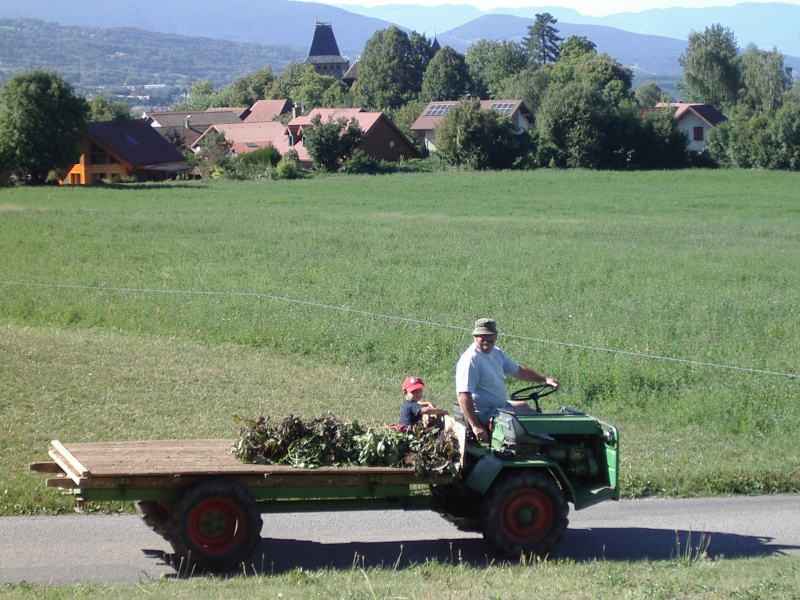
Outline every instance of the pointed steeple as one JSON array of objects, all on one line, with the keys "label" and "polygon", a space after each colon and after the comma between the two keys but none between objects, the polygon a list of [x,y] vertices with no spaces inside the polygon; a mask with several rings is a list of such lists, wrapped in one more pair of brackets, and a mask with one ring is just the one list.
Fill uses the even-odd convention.
[{"label": "pointed steeple", "polygon": [[317,21],[311,47],[308,57],[304,63],[312,65],[318,74],[332,76],[341,81],[349,66],[349,61],[341,56],[332,28],[331,22],[321,22]]}]

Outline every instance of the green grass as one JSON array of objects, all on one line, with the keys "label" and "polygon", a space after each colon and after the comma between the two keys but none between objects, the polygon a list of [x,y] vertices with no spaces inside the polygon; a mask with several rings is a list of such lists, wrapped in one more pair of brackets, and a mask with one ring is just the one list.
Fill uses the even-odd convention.
[{"label": "green grass", "polygon": [[399,381],[412,372],[427,379],[426,398],[445,408],[452,402],[452,370],[476,316],[492,315],[501,327],[500,346],[521,362],[560,378],[563,389],[549,405],[567,404],[617,424],[622,430],[622,492],[624,496],[788,492],[800,490],[800,460],[793,444],[800,433],[797,366],[800,355],[800,211],[794,174],[726,171],[615,173],[541,172],[332,177],[290,182],[225,182],[121,188],[7,188],[0,199],[0,313],[4,417],[15,425],[3,434],[0,515],[60,510],[62,505],[24,467],[42,456],[48,438],[75,441],[236,435],[230,413],[314,416],[330,411],[343,418],[392,423],[400,404]]},{"label": "green grass", "polygon": [[[47,514],[71,510],[71,501],[42,486],[42,477],[27,471],[28,462],[46,459],[46,442],[236,436],[232,415],[334,414],[367,422],[395,422],[400,404],[399,383],[410,373],[426,378],[426,398],[445,408],[453,401],[452,370],[476,317],[490,315],[499,320],[500,346],[521,362],[561,379],[563,389],[544,406],[570,405],[620,426],[622,438],[622,496],[795,492],[800,488],[798,369],[800,354],[800,214],[796,174],[725,171],[614,173],[536,171],[528,173],[436,174],[321,178],[287,182],[222,182],[122,188],[17,188],[0,190],[0,406],[5,424],[0,436],[0,515]],[[519,597],[520,585],[542,597],[594,597],[608,593],[631,597],[798,597],[797,561],[790,559],[621,564],[546,563],[533,568],[420,565],[414,569],[305,572],[223,581],[154,582],[132,587],[75,586],[59,590],[17,585],[0,590],[7,597],[147,596],[205,597],[248,596],[320,598],[347,588],[353,597]],[[408,584],[418,575],[432,587]]]},{"label": "green grass", "polygon": [[100,596],[109,600],[135,598],[239,599],[244,598],[326,599],[330,598],[436,600],[483,598],[500,600],[526,598],[539,598],[546,600],[611,598],[672,600],[676,598],[753,600],[763,598],[779,600],[800,598],[800,562],[790,557],[759,558],[748,560],[696,560],[678,557],[672,561],[620,563],[602,561],[583,563],[545,561],[527,565],[492,565],[473,567],[456,561],[454,565],[435,563],[416,564],[405,569],[360,567],[356,556],[352,569],[311,571],[300,569],[277,575],[239,576],[227,579],[207,578],[180,581],[170,580],[145,581],[136,585],[76,585],[58,588],[25,584],[0,588],[1,598],[92,598]]}]

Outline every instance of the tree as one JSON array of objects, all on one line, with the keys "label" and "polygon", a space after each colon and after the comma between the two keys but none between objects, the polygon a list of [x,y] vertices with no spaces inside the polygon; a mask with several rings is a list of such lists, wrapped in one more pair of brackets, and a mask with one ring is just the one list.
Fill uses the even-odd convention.
[{"label": "tree", "polygon": [[467,93],[470,87],[470,79],[467,66],[464,57],[449,46],[444,46],[430,61],[422,79],[422,86],[419,99],[426,102],[435,101],[441,101],[458,100]]},{"label": "tree", "polygon": [[688,163],[688,156],[686,150],[688,143],[688,139],[685,133],[679,128],[672,109],[657,109],[645,113],[641,118],[641,133],[636,136],[635,144],[635,151],[631,159],[631,166],[638,169],[674,169],[686,167]]},{"label": "tree", "polygon": [[686,101],[705,103],[720,109],[731,107],[736,103],[741,82],[741,75],[738,44],[731,30],[716,23],[702,33],[692,32],[689,36],[686,50],[679,59],[679,63],[683,70],[682,80],[678,82],[678,87]]},{"label": "tree", "polygon": [[670,98],[661,88],[656,82],[651,81],[647,81],[638,86],[635,92],[636,100],[639,106],[646,107],[655,107],[657,103],[670,102]]},{"label": "tree", "polygon": [[330,76],[318,74],[312,66],[299,63],[292,63],[274,79],[269,91],[269,97],[276,99],[287,99],[294,104],[300,105],[307,114],[313,109],[324,105],[326,98],[326,91],[336,83],[336,79]]},{"label": "tree", "polygon": [[429,52],[425,50],[424,38],[416,34],[414,44],[407,34],[396,26],[392,26],[387,29],[376,31],[367,41],[359,61],[358,78],[354,86],[354,95],[357,104],[368,110],[385,111],[396,108],[416,97],[421,88],[422,75],[429,59]]},{"label": "tree", "polygon": [[548,65],[543,67],[529,67],[507,79],[505,88],[503,92],[503,97],[508,98],[518,98],[522,100],[534,116],[536,114],[541,104],[542,98],[551,80],[552,70],[552,66]]},{"label": "tree", "polygon": [[360,144],[363,138],[363,133],[357,120],[353,118],[348,122],[346,118],[341,118],[335,121],[329,119],[327,122],[322,122],[321,115],[316,115],[311,122],[311,127],[304,130],[304,144],[313,160],[316,168],[323,171],[333,172],[337,170],[340,164],[346,160]]},{"label": "tree", "polygon": [[479,99],[467,99],[460,102],[446,113],[445,118],[435,127],[437,153],[450,164],[464,166],[475,169],[507,169],[513,167],[526,151],[525,143],[526,137],[517,132],[513,123],[504,113],[496,110],[482,110]]},{"label": "tree", "polygon": [[86,100],[75,95],[71,86],[55,71],[38,69],[12,76],[0,89],[0,162],[6,169],[16,171],[29,177],[31,183],[45,183],[49,173],[68,166],[78,158],[80,151],[81,130],[86,121],[89,110]]},{"label": "tree", "polygon": [[96,96],[89,102],[90,110],[88,117],[88,121],[106,121],[130,119],[131,115],[130,109],[124,102],[111,100],[104,96]]},{"label": "tree", "polygon": [[222,132],[211,130],[204,135],[203,139],[200,143],[200,156],[201,160],[199,169],[203,178],[219,176],[217,174],[224,171],[226,164],[231,160],[231,145]]},{"label": "tree", "polygon": [[528,62],[525,50],[520,44],[508,41],[501,42],[481,39],[471,45],[467,51],[465,58],[472,81],[475,94],[482,98],[502,98],[509,79],[517,74],[527,66]]},{"label": "tree", "polygon": [[217,104],[218,100],[216,96],[211,82],[207,80],[202,80],[194,83],[189,86],[185,99],[177,103],[173,106],[173,110],[180,111],[203,111],[210,107],[219,106],[223,104]]},{"label": "tree", "polygon": [[254,72],[243,75],[235,80],[230,86],[230,92],[229,97],[231,106],[237,106],[248,107],[253,105],[258,100],[266,99],[271,86],[275,78],[271,68],[268,66]]},{"label": "tree", "polygon": [[741,58],[742,81],[743,86],[740,92],[740,99],[750,110],[769,113],[773,113],[782,105],[785,92],[791,88],[792,83],[791,70],[785,67],[783,55],[775,50],[768,52],[759,50],[755,45],[749,44]]},{"label": "tree", "polygon": [[522,39],[522,44],[532,65],[539,66],[555,63],[559,56],[559,43],[563,40],[557,35],[559,31],[554,26],[558,21],[549,13],[535,14],[535,23],[528,27],[528,36]]}]

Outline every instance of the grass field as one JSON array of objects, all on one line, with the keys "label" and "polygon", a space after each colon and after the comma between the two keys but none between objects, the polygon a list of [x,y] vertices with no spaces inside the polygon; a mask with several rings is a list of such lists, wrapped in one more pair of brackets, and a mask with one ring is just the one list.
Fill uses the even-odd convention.
[{"label": "grass field", "polygon": [[7,426],[0,435],[0,515],[61,512],[70,506],[25,469],[29,461],[43,460],[48,440],[79,441],[237,435],[231,415],[334,414],[367,422],[394,422],[400,405],[399,383],[408,373],[427,380],[426,397],[445,409],[453,401],[452,374],[455,359],[470,341],[471,324],[477,316],[495,316],[502,332],[498,344],[517,360],[562,380],[562,389],[548,406],[570,405],[620,426],[622,439],[622,492],[625,497],[800,491],[800,408],[798,404],[800,337],[800,206],[796,173],[720,171],[612,173],[538,171],[534,172],[334,177],[298,181],[197,183],[123,188],[18,188],[0,190],[0,406]]}]

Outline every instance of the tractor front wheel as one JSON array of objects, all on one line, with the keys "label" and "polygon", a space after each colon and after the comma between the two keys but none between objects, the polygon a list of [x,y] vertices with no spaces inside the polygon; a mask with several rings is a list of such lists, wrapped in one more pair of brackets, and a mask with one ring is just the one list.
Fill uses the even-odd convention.
[{"label": "tractor front wheel", "polygon": [[251,494],[242,486],[225,478],[203,480],[191,487],[175,502],[170,511],[167,523],[168,539],[176,553],[183,561],[183,566],[198,567],[214,571],[226,570],[242,563],[251,556],[259,542],[262,523],[260,512]]},{"label": "tractor front wheel", "polygon": [[554,478],[548,473],[522,470],[511,473],[494,484],[484,497],[481,509],[481,519],[484,538],[500,554],[512,558],[530,554],[545,556],[559,542],[568,524],[568,505],[561,489]]}]

